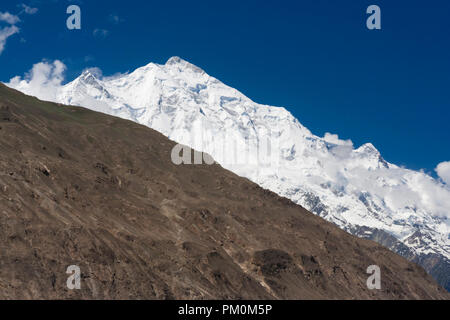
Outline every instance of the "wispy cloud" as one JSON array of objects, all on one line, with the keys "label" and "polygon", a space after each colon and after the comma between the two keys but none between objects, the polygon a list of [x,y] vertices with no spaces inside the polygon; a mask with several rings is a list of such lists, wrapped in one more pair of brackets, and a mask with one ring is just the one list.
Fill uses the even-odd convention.
[{"label": "wispy cloud", "polygon": [[102,75],[101,80],[105,81],[109,81],[117,79],[122,77],[130,73],[128,72],[130,71],[128,71],[123,73],[119,72],[118,72],[112,75],[108,76],[106,76]]},{"label": "wispy cloud", "polygon": [[108,36],[109,35],[109,31],[105,29],[100,29],[98,28],[94,30],[93,33],[94,36],[104,38]]},{"label": "wispy cloud", "polygon": [[84,62],[90,62],[94,60],[95,60],[95,59],[93,55],[86,55],[84,58]]},{"label": "wispy cloud", "polygon": [[110,14],[108,20],[113,23],[116,24],[118,24],[124,21],[124,19],[120,17],[116,14]]},{"label": "wispy cloud", "polygon": [[13,25],[14,26],[7,27],[0,29],[0,54],[2,53],[5,47],[7,39],[13,35],[17,33],[19,33],[19,28]]},{"label": "wispy cloud", "polygon": [[[0,22],[9,24],[10,26],[0,28],[0,56],[5,48],[8,38],[20,32],[20,29],[15,25],[21,21],[18,15],[12,14],[9,12],[0,12]],[[29,14],[33,14],[37,12],[37,8],[32,8],[22,4],[23,12]],[[23,38],[21,41],[25,41]]]},{"label": "wispy cloud", "polygon": [[22,3],[23,4],[19,4],[18,7],[22,8],[21,14],[22,12],[23,14],[23,12],[27,14],[32,15],[36,14],[38,12],[38,8],[34,8],[26,5]]},{"label": "wispy cloud", "polygon": [[1,22],[5,22],[9,24],[13,25],[19,22],[20,22],[20,18],[16,15],[14,15],[8,12],[0,12],[0,20]]}]

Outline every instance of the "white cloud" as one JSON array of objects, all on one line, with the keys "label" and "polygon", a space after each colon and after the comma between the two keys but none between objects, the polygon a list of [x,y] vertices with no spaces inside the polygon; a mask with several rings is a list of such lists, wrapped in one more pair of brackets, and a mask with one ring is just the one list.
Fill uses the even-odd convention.
[{"label": "white cloud", "polygon": [[5,47],[7,39],[13,35],[19,32],[19,28],[13,25],[14,26],[7,27],[0,29],[0,54],[2,53]]},{"label": "white cloud", "polygon": [[111,14],[109,17],[109,19],[112,23],[117,24],[118,24],[124,21],[125,20],[121,18],[116,14]]},{"label": "white cloud", "polygon": [[21,7],[26,14],[33,15],[37,13],[38,12],[38,8],[33,8],[24,4],[21,4],[17,6]]},{"label": "white cloud", "polygon": [[438,165],[435,170],[440,178],[443,182],[450,186],[450,161],[446,162],[443,162]]},{"label": "white cloud", "polygon": [[[414,171],[394,166],[387,168],[381,165],[377,166],[378,158],[369,152],[364,153],[358,152],[354,149],[351,140],[341,140],[338,135],[326,133],[323,139],[330,144],[328,151],[321,149],[312,152],[309,156],[318,159],[325,176],[317,175],[306,176],[300,178],[315,185],[327,182],[331,182],[331,189],[340,191],[345,190],[345,194],[353,194],[357,196],[363,191],[367,192],[373,196],[372,200],[377,201],[377,205],[382,208],[385,204],[393,212],[406,212],[404,208],[417,208],[424,209],[433,216],[450,218],[450,190],[444,187],[440,182],[423,172]],[[439,164],[436,170],[441,180],[450,186],[450,161]]]},{"label": "white cloud", "polygon": [[338,145],[353,146],[353,142],[350,140],[341,140],[337,134],[333,134],[326,132],[323,139],[327,142],[333,144]]},{"label": "white cloud", "polygon": [[336,157],[341,159],[344,158],[348,158],[353,150],[353,142],[350,140],[341,140],[337,134],[333,134],[326,132],[323,139],[328,143],[334,145],[333,147],[332,145],[331,151]]},{"label": "white cloud", "polygon": [[19,17],[8,12],[0,12],[0,21],[5,22],[9,24],[13,25],[21,21]]},{"label": "white cloud", "polygon": [[84,58],[84,62],[89,62],[95,60],[94,56],[92,55],[86,55]]},{"label": "white cloud", "polygon": [[8,38],[17,33],[19,33],[20,29],[14,25],[19,22],[20,22],[20,18],[16,15],[14,15],[8,12],[0,12],[0,22],[5,22],[11,25],[12,26],[1,28],[0,31],[0,54],[2,53],[5,48],[6,42]]},{"label": "white cloud", "polygon": [[56,102],[58,92],[62,85],[66,68],[65,64],[58,60],[56,60],[52,63],[44,61],[33,65],[33,68],[23,77],[17,76],[11,79],[6,85],[29,95],[35,96],[42,100],[52,101]]}]

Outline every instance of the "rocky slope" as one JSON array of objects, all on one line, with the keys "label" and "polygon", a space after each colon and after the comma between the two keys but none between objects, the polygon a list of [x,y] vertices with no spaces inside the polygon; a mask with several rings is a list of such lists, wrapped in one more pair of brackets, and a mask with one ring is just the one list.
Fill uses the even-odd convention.
[{"label": "rocky slope", "polygon": [[[41,299],[45,298],[122,299],[200,299],[211,298],[234,299],[355,299],[448,299],[449,295],[421,268],[374,242],[353,236],[290,201],[228,171],[217,165],[174,165],[170,160],[171,150],[175,144],[159,133],[136,123],[80,108],[39,101],[0,85],[0,298]],[[382,290],[367,290],[367,266],[376,264],[381,267]],[[68,290],[66,269],[70,264],[81,267],[81,290]]]},{"label": "rocky slope", "polygon": [[[314,135],[285,109],[257,104],[236,90],[227,86],[195,66],[175,56],[164,65],[151,63],[129,74],[113,78],[102,78],[88,71],[58,90],[54,100],[65,104],[80,105],[98,111],[132,120],[161,132],[171,139],[212,155],[224,167],[241,176],[246,177],[263,187],[290,199],[347,231],[379,242],[407,258],[420,263],[446,288],[450,289],[450,230],[448,217],[450,210],[450,188],[423,173],[401,168],[384,160],[376,148],[370,142],[355,149],[351,142],[340,140],[337,136],[329,134],[322,138]],[[12,81],[9,85],[26,92],[30,89],[27,81]]]}]

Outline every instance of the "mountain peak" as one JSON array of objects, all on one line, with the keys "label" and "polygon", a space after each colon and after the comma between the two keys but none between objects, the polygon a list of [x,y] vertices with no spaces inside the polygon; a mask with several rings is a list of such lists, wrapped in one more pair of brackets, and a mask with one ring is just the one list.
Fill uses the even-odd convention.
[{"label": "mountain peak", "polygon": [[85,69],[82,73],[82,75],[87,75],[92,74],[90,69]]},{"label": "mountain peak", "polygon": [[172,56],[174,57],[169,58],[166,63],[165,65],[168,66],[176,66],[180,69],[188,69],[197,73],[204,73],[204,71],[200,68],[189,62],[177,56]]},{"label": "mountain peak", "polygon": [[85,82],[89,83],[96,82],[97,78],[96,77],[92,72],[90,69],[85,69],[79,78]]},{"label": "mountain peak", "polygon": [[358,148],[356,151],[363,153],[377,155],[381,155],[380,153],[373,144],[369,142],[370,143],[367,143]]},{"label": "mountain peak", "polygon": [[166,65],[168,65],[179,64],[183,62],[185,63],[188,62],[184,60],[178,56],[174,56],[170,58],[169,58],[166,63]]},{"label": "mountain peak", "polygon": [[88,87],[94,88],[101,91],[105,91],[103,87],[103,84],[101,80],[101,74],[97,73],[95,69],[94,70],[90,69],[85,69],[79,77],[67,85],[69,88],[73,87],[77,88],[80,87],[84,88],[85,87],[90,88]]},{"label": "mountain peak", "polygon": [[366,143],[354,151],[356,152],[363,158],[370,159],[374,160],[375,167],[380,168],[389,168],[389,163],[385,161],[378,149],[371,143]]}]

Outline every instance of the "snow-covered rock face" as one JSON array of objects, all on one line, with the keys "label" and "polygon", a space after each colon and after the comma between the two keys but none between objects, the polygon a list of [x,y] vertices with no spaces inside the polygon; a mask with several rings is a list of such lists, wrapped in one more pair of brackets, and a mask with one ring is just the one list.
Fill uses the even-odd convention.
[{"label": "snow-covered rock face", "polygon": [[337,136],[328,134],[323,138],[314,135],[285,109],[257,104],[236,90],[227,86],[195,66],[175,56],[164,65],[151,63],[129,74],[113,79],[99,79],[89,72],[83,73],[80,77],[64,86],[57,95],[57,102],[81,106],[134,121],[159,131],[173,140],[210,154],[226,168],[294,201],[326,219],[349,231],[356,226],[365,226],[382,230],[392,235],[417,254],[435,253],[450,259],[449,229],[450,223],[446,217],[450,215],[450,189],[426,174],[405,169],[386,162],[375,147],[369,143],[355,149],[350,141],[339,140]]}]

